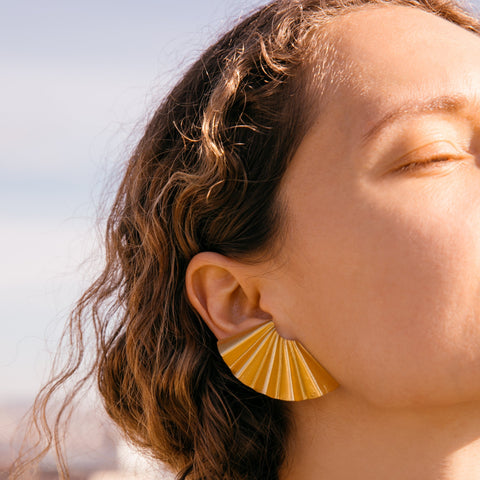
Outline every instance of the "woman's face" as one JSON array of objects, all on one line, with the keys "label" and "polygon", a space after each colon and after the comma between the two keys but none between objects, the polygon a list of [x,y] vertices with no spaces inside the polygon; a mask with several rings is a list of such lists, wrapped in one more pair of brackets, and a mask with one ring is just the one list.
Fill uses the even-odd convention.
[{"label": "woman's face", "polygon": [[448,21],[414,8],[391,6],[357,11],[334,21],[335,43],[339,55],[348,66],[350,75],[342,82],[299,147],[284,178],[281,192],[286,201],[289,233],[284,248],[285,258],[271,274],[274,281],[262,300],[267,308],[275,303],[277,328],[285,336],[299,339],[345,388],[379,405],[443,404],[480,398],[480,38]]}]

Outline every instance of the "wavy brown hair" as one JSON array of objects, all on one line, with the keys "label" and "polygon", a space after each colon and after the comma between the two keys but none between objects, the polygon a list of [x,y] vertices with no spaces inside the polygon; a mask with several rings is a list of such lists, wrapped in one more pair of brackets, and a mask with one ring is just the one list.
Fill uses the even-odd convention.
[{"label": "wavy brown hair", "polygon": [[[158,107],[126,167],[106,225],[104,270],[79,300],[63,337],[70,351],[69,361],[39,393],[33,408],[33,425],[42,436],[38,459],[53,447],[57,450],[60,478],[69,478],[61,447],[61,429],[75,395],[90,380],[95,378],[107,412],[128,439],[178,472],[177,479],[206,480],[277,479],[285,456],[291,418],[286,403],[266,397],[239,383],[223,362],[216,348],[216,339],[188,302],[184,279],[189,260],[200,251],[214,251],[238,260],[253,262],[280,249],[286,225],[282,205],[277,196],[280,182],[290,160],[316,115],[321,114],[322,101],[343,75],[328,39],[327,25],[334,25],[334,18],[358,8],[387,5],[403,5],[426,10],[480,35],[479,23],[467,8],[446,0],[277,0],[255,11],[203,53]],[[79,371],[85,372],[64,399],[51,427],[46,412],[56,391]],[[11,479],[21,477],[28,463],[23,458],[12,469]],[[87,355],[86,332],[93,332],[94,355]]]}]

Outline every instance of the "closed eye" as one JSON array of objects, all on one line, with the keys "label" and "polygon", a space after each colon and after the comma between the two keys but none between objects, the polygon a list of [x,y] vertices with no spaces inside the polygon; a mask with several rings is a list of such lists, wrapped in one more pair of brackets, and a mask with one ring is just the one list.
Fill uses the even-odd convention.
[{"label": "closed eye", "polygon": [[435,157],[426,159],[421,161],[417,161],[408,163],[398,168],[395,172],[401,172],[417,170],[422,168],[431,167],[441,166],[442,164],[463,158],[464,157],[456,157],[452,155],[441,155]]}]

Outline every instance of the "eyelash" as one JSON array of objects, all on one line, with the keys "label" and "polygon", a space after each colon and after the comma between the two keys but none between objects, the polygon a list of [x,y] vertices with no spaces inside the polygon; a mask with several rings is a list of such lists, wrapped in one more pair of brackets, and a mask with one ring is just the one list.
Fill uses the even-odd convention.
[{"label": "eyelash", "polygon": [[403,172],[407,171],[414,170],[425,167],[433,163],[438,163],[447,162],[452,160],[452,155],[439,155],[439,156],[428,159],[424,161],[412,162],[404,165],[397,170],[399,172]]}]

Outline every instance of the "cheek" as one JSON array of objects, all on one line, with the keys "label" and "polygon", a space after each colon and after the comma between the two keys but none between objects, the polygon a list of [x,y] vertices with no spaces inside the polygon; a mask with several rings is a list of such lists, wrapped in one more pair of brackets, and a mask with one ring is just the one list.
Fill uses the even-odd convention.
[{"label": "cheek", "polygon": [[296,306],[305,311],[304,328],[309,334],[305,341],[338,377],[339,382],[379,403],[446,402],[463,395],[476,383],[480,392],[480,339],[480,205],[446,195],[430,195],[420,198],[411,195],[408,201],[398,201],[401,197],[360,199],[352,204],[362,206],[341,211],[350,213],[325,214],[322,231],[313,229],[304,241],[302,273],[298,272],[303,293],[298,293],[303,300]]},{"label": "cheek", "polygon": [[[452,215],[448,208],[442,211],[438,206],[430,211],[427,205],[419,211],[418,206],[402,204],[407,210],[398,210],[394,216],[390,212],[374,211],[374,221],[370,222],[370,235],[358,239],[358,252],[365,267],[359,279],[362,310],[357,320],[365,325],[365,332],[356,346],[364,360],[372,362],[370,369],[374,380],[388,373],[393,388],[404,391],[410,387],[415,392],[434,390],[447,382],[456,390],[462,386],[459,370],[468,367],[473,360],[480,367],[479,289],[478,266],[480,255],[480,224],[473,229],[466,216]],[[375,358],[381,362],[375,368]]]}]

